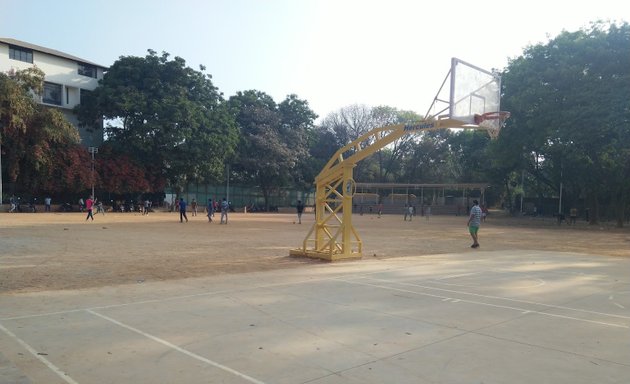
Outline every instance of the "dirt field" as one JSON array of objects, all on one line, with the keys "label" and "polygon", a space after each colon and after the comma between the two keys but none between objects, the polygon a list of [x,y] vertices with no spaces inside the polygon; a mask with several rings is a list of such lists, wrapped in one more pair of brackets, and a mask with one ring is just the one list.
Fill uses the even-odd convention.
[{"label": "dirt field", "polygon": [[[306,215],[302,225],[294,224],[295,216],[288,214],[231,214],[229,225],[218,225],[218,214],[211,224],[203,214],[193,217],[189,214],[189,223],[180,223],[178,214],[158,212],[146,216],[130,213],[109,213],[104,216],[99,214],[93,222],[86,222],[84,213],[38,213],[0,214],[0,294],[47,290],[73,289],[122,284],[140,284],[148,281],[167,280],[231,273],[298,267],[322,261],[288,257],[289,250],[299,246],[314,220],[313,214]],[[582,221],[575,226],[558,226],[551,219],[509,218],[494,214],[480,228],[480,250],[526,249],[563,251],[624,257],[630,257],[630,230],[605,227],[591,227]],[[416,216],[412,222],[404,222],[402,216],[355,215],[354,223],[364,243],[364,259],[373,259],[446,253],[474,252],[466,226],[467,217],[433,216],[429,220]]]}]

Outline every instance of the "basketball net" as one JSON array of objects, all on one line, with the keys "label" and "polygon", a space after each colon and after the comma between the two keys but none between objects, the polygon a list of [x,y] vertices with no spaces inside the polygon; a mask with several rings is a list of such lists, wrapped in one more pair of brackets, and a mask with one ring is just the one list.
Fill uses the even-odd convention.
[{"label": "basketball net", "polygon": [[502,111],[498,111],[496,112],[490,112],[479,115],[478,114],[474,116],[474,120],[476,125],[485,128],[492,140],[497,139],[501,129],[505,126],[506,119],[510,117],[510,112]]}]

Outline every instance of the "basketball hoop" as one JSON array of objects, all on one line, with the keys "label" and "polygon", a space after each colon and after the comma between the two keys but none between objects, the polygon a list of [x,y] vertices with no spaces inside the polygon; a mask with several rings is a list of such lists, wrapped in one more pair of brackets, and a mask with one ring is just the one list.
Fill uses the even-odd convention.
[{"label": "basketball hoop", "polygon": [[474,117],[475,124],[486,129],[488,133],[492,139],[496,139],[498,136],[501,129],[505,126],[505,122],[510,116],[510,112],[504,111],[497,111],[495,112],[489,112],[482,114],[476,114]]}]

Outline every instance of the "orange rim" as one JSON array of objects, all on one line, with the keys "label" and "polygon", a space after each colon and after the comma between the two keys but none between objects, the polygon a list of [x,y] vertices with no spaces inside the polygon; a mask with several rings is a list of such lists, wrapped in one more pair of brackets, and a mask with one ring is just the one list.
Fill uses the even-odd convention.
[{"label": "orange rim", "polygon": [[499,111],[495,112],[488,112],[480,115],[476,115],[474,116],[474,120],[477,125],[487,120],[498,120],[496,119],[503,121],[510,117],[510,112],[504,111]]}]

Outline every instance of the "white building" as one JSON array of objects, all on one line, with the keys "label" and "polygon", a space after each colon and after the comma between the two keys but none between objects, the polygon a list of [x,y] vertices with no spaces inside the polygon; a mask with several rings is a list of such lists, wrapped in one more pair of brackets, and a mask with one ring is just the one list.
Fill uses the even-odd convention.
[{"label": "white building", "polygon": [[96,88],[99,80],[103,78],[103,74],[107,67],[55,50],[8,38],[0,38],[0,72],[7,72],[11,70],[22,70],[34,66],[42,70],[45,74],[44,92],[39,102],[44,105],[54,108],[58,108],[66,117],[69,121],[79,129],[82,146],[99,146],[103,140],[103,131],[102,124],[97,127],[80,127],[77,118],[71,110],[80,103],[82,95]]}]

